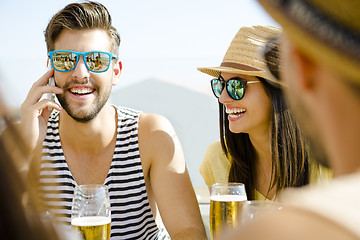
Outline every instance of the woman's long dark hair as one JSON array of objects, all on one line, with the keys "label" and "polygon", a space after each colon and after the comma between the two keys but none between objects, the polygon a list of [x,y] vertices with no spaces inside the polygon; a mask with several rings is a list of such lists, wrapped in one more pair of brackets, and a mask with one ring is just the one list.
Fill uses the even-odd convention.
[{"label": "woman's long dark hair", "polygon": [[[305,185],[309,183],[309,177],[308,152],[304,136],[286,105],[282,90],[277,86],[275,86],[263,78],[259,78],[272,103],[272,120],[270,132],[271,143],[270,144],[272,160],[272,174],[270,186],[268,192],[275,187],[277,193],[285,187],[297,187]],[[229,122],[223,105],[219,101],[220,131],[220,137],[223,150],[230,160],[231,164],[228,181],[231,182],[240,182],[245,184],[247,196],[249,200],[253,200],[257,176],[257,164],[256,153],[254,148],[247,133],[232,133],[229,129]]]}]

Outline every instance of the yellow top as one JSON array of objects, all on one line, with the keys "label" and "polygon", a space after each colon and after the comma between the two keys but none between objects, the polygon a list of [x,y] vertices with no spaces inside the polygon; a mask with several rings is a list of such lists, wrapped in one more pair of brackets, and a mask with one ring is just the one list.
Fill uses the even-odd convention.
[{"label": "yellow top", "polygon": [[[228,178],[230,169],[230,160],[226,156],[222,150],[220,141],[218,140],[209,146],[205,153],[204,158],[199,170],[207,186],[210,186],[215,183],[224,183],[228,182]],[[310,171],[310,184],[314,184],[329,181],[332,177],[332,172],[330,169],[320,166],[314,163],[310,163],[312,164]],[[259,191],[255,190],[254,196],[256,200],[271,200],[262,195]]]}]

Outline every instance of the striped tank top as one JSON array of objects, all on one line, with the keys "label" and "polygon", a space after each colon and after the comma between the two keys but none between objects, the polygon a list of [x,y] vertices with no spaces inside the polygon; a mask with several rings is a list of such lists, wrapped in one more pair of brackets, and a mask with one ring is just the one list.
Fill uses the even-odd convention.
[{"label": "striped tank top", "polygon": [[[120,239],[163,239],[168,238],[167,232],[158,228],[151,210],[147,195],[145,183],[139,151],[138,142],[138,121],[140,112],[127,108],[121,107],[117,108],[118,124],[116,146],[114,152],[112,163],[104,184],[109,186],[109,190],[111,210],[111,240]],[[74,188],[77,184],[68,167],[61,145],[59,134],[59,112],[54,111],[49,119],[47,133],[43,145],[40,173],[40,192],[43,200],[59,221],[71,224],[71,207]]]}]

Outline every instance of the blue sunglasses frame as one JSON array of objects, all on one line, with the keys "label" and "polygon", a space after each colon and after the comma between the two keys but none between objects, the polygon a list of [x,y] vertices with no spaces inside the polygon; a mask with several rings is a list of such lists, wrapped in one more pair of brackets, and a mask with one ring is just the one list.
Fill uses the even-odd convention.
[{"label": "blue sunglasses frame", "polygon": [[[58,50],[56,51],[51,51],[50,50],[49,55],[51,62],[51,64],[54,69],[55,70],[59,72],[69,72],[75,69],[78,63],[80,56],[83,56],[84,62],[86,67],[90,72],[99,73],[105,72],[109,69],[111,62],[112,58],[113,59],[117,60],[117,56],[115,54],[107,52],[97,51],[82,52],[78,52],[67,50]],[[53,55],[59,52],[67,52],[75,54],[77,57],[76,56],[76,61],[73,68],[64,71],[56,69],[53,63]],[[85,56],[90,53],[98,53],[107,54],[109,57],[109,63],[106,69],[102,71],[96,71],[89,68],[91,67],[89,67],[85,57]]]}]

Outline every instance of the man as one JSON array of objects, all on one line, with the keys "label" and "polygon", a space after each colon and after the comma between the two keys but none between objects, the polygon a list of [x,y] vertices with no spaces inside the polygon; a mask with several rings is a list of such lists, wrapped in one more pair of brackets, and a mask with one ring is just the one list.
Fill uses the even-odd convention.
[{"label": "man", "polygon": [[350,0],[331,0],[327,1],[313,0],[259,0],[265,9],[282,25],[284,32],[280,45],[280,53],[283,70],[281,76],[288,86],[285,90],[289,103],[302,127],[311,140],[314,157],[323,163],[327,163],[334,171],[334,180],[329,184],[316,187],[309,187],[295,191],[285,192],[282,199],[286,206],[284,210],[274,213],[270,216],[264,216],[256,221],[240,228],[233,236],[226,239],[360,239],[360,148],[359,144],[360,134],[360,2]]},{"label": "man", "polygon": [[[109,102],[109,97],[112,87],[119,82],[122,65],[117,56],[120,40],[118,33],[111,23],[111,18],[107,10],[102,4],[92,2],[70,4],[56,14],[50,21],[45,32],[45,38],[49,55],[49,62],[54,70],[50,70],[33,85],[21,108],[22,117],[20,126],[30,149],[34,151],[40,146],[43,154],[40,169],[40,188],[44,198],[49,206],[60,219],[70,223],[71,203],[74,186],[85,184],[104,184],[109,186],[112,220],[111,239],[162,239],[161,232],[156,223],[158,209],[165,227],[172,239],[207,239],[196,199],[186,167],[180,143],[170,123],[162,116],[140,112],[127,108],[112,106]],[[55,93],[60,105],[47,99],[39,100],[46,93]],[[47,86],[48,79],[53,76],[57,86]],[[98,67],[93,63],[98,57],[100,61]]]}]

